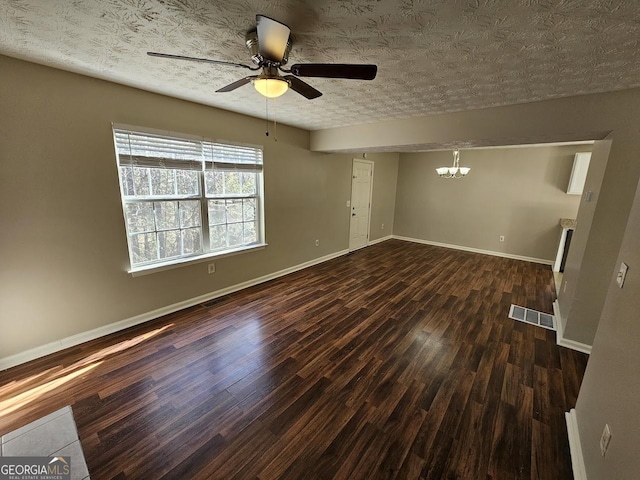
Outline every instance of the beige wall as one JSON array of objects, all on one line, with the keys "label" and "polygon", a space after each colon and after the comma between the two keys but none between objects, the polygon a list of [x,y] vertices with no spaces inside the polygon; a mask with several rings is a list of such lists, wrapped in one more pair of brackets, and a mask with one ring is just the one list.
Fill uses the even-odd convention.
[{"label": "beige wall", "polygon": [[[581,443],[589,480],[635,479],[640,477],[640,457],[637,452],[640,441],[640,414],[638,410],[640,393],[640,188],[637,192],[616,265],[625,262],[629,267],[624,287],[619,289],[613,275],[607,284],[606,300],[576,407]],[[611,427],[612,439],[606,457],[601,456],[599,446],[600,437],[606,422]]]},{"label": "beige wall", "polygon": [[[278,129],[278,142],[264,136],[264,121],[0,56],[0,163],[0,249],[2,256],[0,279],[0,359],[84,332],[347,249],[350,211],[345,202],[350,199],[352,155],[309,152],[309,132],[281,125]],[[264,145],[267,249],[215,260],[217,273],[208,275],[206,262],[134,278],[126,273],[128,257],[110,122],[115,122],[234,141]],[[375,220],[393,224],[393,205],[386,205],[395,194],[396,154],[376,158],[373,209]]]},{"label": "beige wall", "polygon": [[[461,165],[471,167],[471,173],[464,179],[442,179],[436,175],[435,167],[451,165],[452,151],[446,151],[400,154],[394,234],[429,241],[551,261],[555,260],[561,233],[559,218],[576,218],[580,197],[566,194],[575,152],[590,150],[590,145],[560,146],[461,150]],[[504,243],[498,240],[502,234],[505,238]]]},{"label": "beige wall", "polygon": [[[594,142],[587,178],[585,182],[584,192],[591,197],[583,197],[577,217],[577,224],[581,226],[574,231],[565,265],[563,280],[558,292],[558,301],[561,325],[564,337],[590,345],[595,335],[610,276],[599,274],[602,267],[598,260],[608,252],[601,252],[601,247],[610,248],[599,242],[589,242],[593,220],[597,210],[599,194],[606,171],[611,145],[611,138]],[[585,281],[591,295],[576,295],[576,291],[583,291]],[[566,323],[570,315],[574,318],[587,319],[587,321]],[[600,282],[599,286],[594,282]]]}]

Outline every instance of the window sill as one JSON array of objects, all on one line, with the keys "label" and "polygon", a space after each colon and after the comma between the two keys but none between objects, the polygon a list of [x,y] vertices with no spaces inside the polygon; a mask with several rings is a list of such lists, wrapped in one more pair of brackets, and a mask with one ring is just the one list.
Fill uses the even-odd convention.
[{"label": "window sill", "polygon": [[135,277],[146,275],[158,272],[209,261],[213,259],[222,258],[236,255],[253,251],[263,250],[267,245],[266,243],[262,243],[238,248],[218,253],[210,253],[193,257],[183,258],[166,263],[149,265],[141,267],[129,268],[128,273]]}]

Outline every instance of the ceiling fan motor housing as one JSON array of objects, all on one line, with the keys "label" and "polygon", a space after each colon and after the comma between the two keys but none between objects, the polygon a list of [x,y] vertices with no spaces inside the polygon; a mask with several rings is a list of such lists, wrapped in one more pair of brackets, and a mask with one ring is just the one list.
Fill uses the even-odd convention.
[{"label": "ceiling fan motor housing", "polygon": [[253,63],[259,66],[263,66],[267,63],[277,66],[284,66],[288,61],[288,56],[292,47],[291,37],[287,42],[283,57],[280,62],[266,61],[260,53],[259,41],[257,31],[255,28],[248,31],[245,37],[245,43],[250,53],[251,59]]},{"label": "ceiling fan motor housing", "polygon": [[251,29],[253,30],[248,31],[245,37],[245,42],[246,46],[249,50],[251,57],[251,59],[255,64],[260,65],[261,57],[259,53],[259,47],[257,33],[256,29]]},{"label": "ceiling fan motor housing", "polygon": [[280,74],[278,72],[278,68],[275,66],[270,66],[265,65],[264,67],[263,65],[262,74],[258,77],[263,78],[282,78]]}]

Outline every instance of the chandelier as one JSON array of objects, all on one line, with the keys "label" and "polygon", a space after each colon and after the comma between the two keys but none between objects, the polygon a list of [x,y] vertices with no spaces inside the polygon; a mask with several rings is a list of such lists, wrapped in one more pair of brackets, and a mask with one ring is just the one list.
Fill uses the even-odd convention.
[{"label": "chandelier", "polygon": [[436,168],[436,171],[439,176],[443,178],[461,178],[465,176],[469,173],[470,169],[469,167],[459,167],[459,151],[455,150],[453,153],[453,163],[452,167],[442,167]]}]

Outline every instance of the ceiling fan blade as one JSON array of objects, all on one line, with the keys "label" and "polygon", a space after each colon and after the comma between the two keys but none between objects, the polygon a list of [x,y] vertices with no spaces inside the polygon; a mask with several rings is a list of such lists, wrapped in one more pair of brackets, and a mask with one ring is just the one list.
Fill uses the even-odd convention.
[{"label": "ceiling fan blade", "polygon": [[154,52],[146,52],[150,56],[164,58],[183,60],[194,61],[208,63],[232,66],[246,68],[250,70],[257,70],[257,68],[253,68],[247,65],[236,63],[217,60],[184,56],[176,55]]},{"label": "ceiling fan blade", "polygon": [[252,79],[257,78],[257,76],[247,76],[215,91],[218,92],[229,92],[234,90],[251,82]]},{"label": "ceiling fan blade", "polygon": [[323,94],[310,85],[296,77],[291,75],[288,75],[283,77],[290,83],[291,89],[298,93],[302,95],[309,100],[317,98]]},{"label": "ceiling fan blade", "polygon": [[286,52],[290,34],[290,28],[286,25],[263,15],[256,15],[258,43],[259,43],[259,51],[264,59],[276,62],[281,62]]},{"label": "ceiling fan blade", "polygon": [[376,77],[377,71],[377,66],[372,64],[330,64],[309,63],[305,64],[296,64],[291,66],[290,70],[295,76],[312,77],[336,78],[345,79],[372,80]]}]

